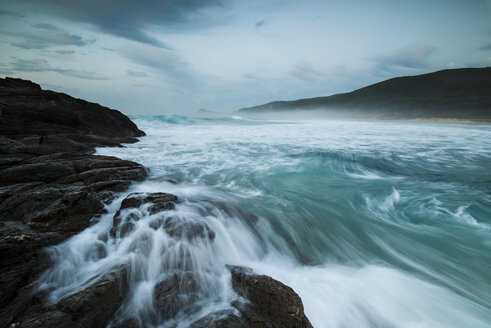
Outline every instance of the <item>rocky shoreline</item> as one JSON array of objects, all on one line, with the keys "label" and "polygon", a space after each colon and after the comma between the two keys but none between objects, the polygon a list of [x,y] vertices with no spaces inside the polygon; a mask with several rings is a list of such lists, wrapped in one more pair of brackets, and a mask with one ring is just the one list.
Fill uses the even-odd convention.
[{"label": "rocky shoreline", "polygon": [[[123,267],[102,277],[83,290],[67,297],[55,304],[46,302],[47,291],[33,292],[41,273],[52,264],[43,249],[60,243],[90,226],[93,218],[103,213],[105,203],[112,202],[114,192],[124,192],[133,182],[145,180],[148,170],[140,164],[112,157],[93,155],[95,146],[120,146],[124,143],[138,142],[137,138],[145,135],[135,124],[120,112],[62,94],[41,89],[39,85],[25,80],[8,78],[0,80],[0,216],[0,327],[104,327],[108,325],[115,327],[139,327],[138,319],[129,319],[122,322],[116,322],[113,318],[129,291],[128,268]],[[312,327],[304,313],[300,297],[289,287],[267,276],[256,275],[248,268],[230,267],[233,288],[245,301],[233,304],[234,309],[208,315],[193,323],[193,327]],[[192,272],[171,277],[155,285],[154,298],[161,319],[170,318],[190,304],[197,287]],[[146,210],[156,213],[171,209],[178,200],[176,196],[163,193],[130,195],[122,202],[120,210],[116,213],[110,234],[119,238],[132,229],[132,222],[121,211],[146,205]],[[156,223],[155,229],[163,229],[175,238],[214,238],[214,232],[205,226],[183,226],[183,222],[170,221]]]}]

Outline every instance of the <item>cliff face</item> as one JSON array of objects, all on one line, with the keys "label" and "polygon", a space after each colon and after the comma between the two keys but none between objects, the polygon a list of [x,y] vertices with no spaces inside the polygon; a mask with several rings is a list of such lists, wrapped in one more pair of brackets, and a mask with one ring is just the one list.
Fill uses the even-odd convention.
[{"label": "cliff face", "polygon": [[258,106],[240,109],[240,114],[259,114],[267,112],[284,112],[303,111],[307,115],[309,110],[318,110],[335,113],[337,117],[353,118],[406,119],[429,118],[470,120],[486,122],[491,122],[491,67],[476,69],[463,69],[445,70],[422,75],[402,77],[391,79],[356,90],[352,92],[324,97],[302,99],[291,101],[278,101]]},{"label": "cliff face", "polygon": [[114,110],[60,93],[41,89],[39,85],[32,82],[19,79],[7,78],[0,80],[0,132],[2,136],[16,139],[29,136],[63,135],[71,140],[73,135],[92,136],[102,144],[107,143],[111,145],[121,142],[137,141],[130,138],[139,137],[145,135],[130,119],[118,111]]},{"label": "cliff face", "polygon": [[[141,181],[147,176],[146,168],[136,163],[112,157],[92,155],[95,146],[120,146],[120,142],[137,142],[136,137],[145,135],[128,118],[119,112],[63,94],[41,90],[40,86],[29,81],[8,78],[0,80],[0,297],[0,327],[5,327],[30,309],[31,316],[37,300],[30,294],[39,274],[49,266],[49,261],[42,251],[44,247],[57,244],[88,227],[92,218],[103,210],[103,202],[111,199],[112,192],[123,191],[134,181]],[[39,308],[40,313],[45,310]]]}]

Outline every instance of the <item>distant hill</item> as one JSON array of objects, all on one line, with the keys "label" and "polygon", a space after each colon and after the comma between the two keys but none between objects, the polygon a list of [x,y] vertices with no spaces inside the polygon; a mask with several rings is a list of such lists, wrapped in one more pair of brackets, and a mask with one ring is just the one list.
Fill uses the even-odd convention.
[{"label": "distant hill", "polygon": [[443,119],[491,122],[491,67],[485,68],[472,68],[444,70],[422,75],[401,77],[391,79],[362,88],[351,92],[324,97],[310,98],[288,101],[277,101],[258,106],[237,110],[240,114],[245,115],[281,113],[293,114],[298,113],[308,115],[309,112],[319,112],[339,118],[396,119]]},{"label": "distant hill", "polygon": [[198,114],[216,114],[216,112],[202,108],[203,109],[198,110],[197,113]]},{"label": "distant hill", "polygon": [[204,109],[203,108],[199,110],[193,115],[190,116],[193,116],[201,118],[212,118],[223,117],[224,115],[225,114],[221,113],[215,111]]}]

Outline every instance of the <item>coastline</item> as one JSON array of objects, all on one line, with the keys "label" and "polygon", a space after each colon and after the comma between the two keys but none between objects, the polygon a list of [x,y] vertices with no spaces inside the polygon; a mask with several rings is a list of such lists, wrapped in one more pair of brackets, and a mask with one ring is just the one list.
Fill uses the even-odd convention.
[{"label": "coastline", "polygon": [[474,121],[470,120],[454,119],[426,118],[417,118],[415,119],[405,119],[389,120],[391,119],[383,120],[379,120],[379,122],[392,122],[415,123],[419,123],[440,124],[454,124],[471,125],[475,125],[484,126],[491,125],[491,121]]},{"label": "coastline", "polygon": [[123,147],[122,143],[138,142],[138,137],[145,135],[136,125],[120,112],[62,94],[43,90],[37,84],[24,80],[7,78],[0,80],[0,182],[0,208],[2,215],[0,222],[0,295],[0,326],[47,326],[59,324],[54,322],[42,324],[47,318],[44,297],[32,292],[41,274],[52,264],[44,248],[56,245],[79,233],[92,224],[92,218],[103,213],[105,203],[111,201],[113,193],[125,191],[133,182],[145,180],[148,170],[138,163],[122,160],[115,157],[94,155],[95,147],[102,146]]},{"label": "coastline", "polygon": [[259,113],[251,113],[236,111],[232,113],[251,119],[264,119],[269,120],[274,119],[298,121],[306,120],[331,121],[377,122],[384,123],[388,122],[415,123],[444,124],[482,125],[491,125],[491,120],[475,120],[452,118],[401,118],[356,116],[348,117],[337,116],[335,117],[327,117],[325,112],[319,111],[300,110],[298,111],[281,111],[275,112],[271,111],[267,111]]},{"label": "coastline", "polygon": [[[0,327],[102,327],[135,328],[143,325],[140,317],[119,318],[118,313],[131,293],[133,275],[131,266],[123,265],[96,275],[80,290],[66,294],[62,293],[54,302],[50,295],[53,290],[45,280],[57,261],[56,249],[76,238],[79,233],[96,226],[92,220],[107,213],[104,206],[113,202],[116,193],[125,193],[134,182],[143,181],[149,172],[142,164],[110,156],[94,155],[95,147],[124,147],[123,143],[139,142],[137,138],[145,135],[129,118],[117,111],[62,94],[43,90],[34,82],[17,79],[0,79],[0,209],[3,215],[0,221]],[[231,303],[234,308],[205,314],[194,323],[192,327],[254,327],[259,321],[262,326],[312,328],[303,310],[302,300],[291,288],[268,276],[255,274],[250,268],[229,266],[232,288],[244,301]],[[157,283],[152,294],[157,313],[150,323],[170,320],[182,311],[188,311],[193,308],[199,290],[199,273],[187,270],[178,274],[174,273]],[[133,215],[129,223],[127,210],[148,212],[146,216],[171,210],[179,200],[175,195],[159,192],[129,194],[114,215],[111,230],[102,238],[103,242],[124,238],[134,227],[133,220],[139,220]],[[172,218],[155,229],[165,229],[167,234],[181,243],[195,239],[213,243],[215,234],[205,223],[200,226]],[[90,243],[87,247],[96,247],[92,260],[104,259],[107,254]],[[186,254],[180,254],[178,262],[187,260]],[[54,281],[63,278],[54,274]]]}]

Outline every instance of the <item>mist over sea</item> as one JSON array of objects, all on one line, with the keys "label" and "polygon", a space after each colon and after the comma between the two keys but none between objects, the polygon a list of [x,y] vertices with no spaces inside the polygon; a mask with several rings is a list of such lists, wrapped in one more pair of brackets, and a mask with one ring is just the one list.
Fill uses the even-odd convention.
[{"label": "mist over sea", "polygon": [[[491,327],[491,126],[378,122],[250,120],[239,117],[207,119],[169,115],[165,116],[136,116],[131,119],[148,134],[137,143],[121,148],[98,148],[97,153],[140,162],[151,170],[147,180],[132,187],[107,206],[108,213],[97,219],[95,225],[51,250],[56,264],[42,276],[43,288],[51,288],[51,300],[55,301],[81,289],[94,279],[122,264],[131,264],[131,294],[119,313],[119,317],[138,316],[146,326],[186,326],[206,313],[230,307],[230,302],[237,298],[230,284],[230,275],[224,265],[234,264],[252,267],[257,273],[266,274],[292,287],[302,298],[307,316],[315,327]],[[151,217],[141,217],[132,233],[123,238],[108,237],[114,214],[125,196],[134,191],[167,192],[177,195],[181,201],[169,215],[196,222],[205,222],[215,234],[214,240],[197,243],[176,243],[162,230],[151,229]],[[180,313],[172,322],[152,322],[152,288],[162,277],[177,270],[193,270],[199,273],[199,280],[202,287],[198,313]],[[185,269],[180,261],[183,254],[191,259]]]}]

